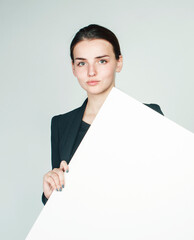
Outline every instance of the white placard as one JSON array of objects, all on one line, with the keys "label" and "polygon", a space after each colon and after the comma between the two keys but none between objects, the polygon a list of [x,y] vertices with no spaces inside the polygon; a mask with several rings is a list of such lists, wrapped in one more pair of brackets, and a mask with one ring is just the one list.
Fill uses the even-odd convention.
[{"label": "white placard", "polygon": [[146,106],[140,103],[117,89],[113,88],[79,147],[70,163],[70,171],[66,176],[66,186],[62,192],[54,192],[39,216],[26,239],[31,240],[43,239],[90,240],[135,240],[139,239],[148,240],[163,240],[194,239],[194,134],[183,128]]}]

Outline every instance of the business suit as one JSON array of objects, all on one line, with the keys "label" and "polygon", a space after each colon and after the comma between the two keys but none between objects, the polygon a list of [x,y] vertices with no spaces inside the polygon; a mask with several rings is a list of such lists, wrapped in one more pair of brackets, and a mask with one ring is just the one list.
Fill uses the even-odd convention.
[{"label": "business suit", "polygon": [[[87,98],[82,105],[82,106],[71,111],[67,113],[59,115],[53,117],[51,123],[51,150],[52,168],[59,168],[61,161],[64,160],[69,164],[70,161],[72,156],[71,152],[81,123],[83,116],[87,103]],[[163,114],[158,104],[144,104],[147,106],[151,108],[161,114]],[[42,200],[44,204],[45,204],[47,200],[43,193],[42,198]]]}]

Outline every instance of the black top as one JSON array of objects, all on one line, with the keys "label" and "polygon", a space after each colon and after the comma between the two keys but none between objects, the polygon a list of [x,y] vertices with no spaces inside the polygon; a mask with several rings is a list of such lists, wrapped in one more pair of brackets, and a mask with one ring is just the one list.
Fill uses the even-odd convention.
[{"label": "black top", "polygon": [[76,137],[75,141],[71,154],[71,158],[72,158],[77,149],[85,135],[88,130],[90,126],[91,125],[87,123],[82,120],[78,133]]}]

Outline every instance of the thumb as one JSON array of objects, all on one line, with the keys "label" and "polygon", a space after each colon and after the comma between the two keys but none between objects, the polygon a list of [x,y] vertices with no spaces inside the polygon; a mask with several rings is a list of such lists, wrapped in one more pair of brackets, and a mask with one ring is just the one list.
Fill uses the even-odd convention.
[{"label": "thumb", "polygon": [[69,167],[66,161],[64,160],[62,161],[61,161],[60,165],[60,169],[64,172],[68,173],[69,171]]}]

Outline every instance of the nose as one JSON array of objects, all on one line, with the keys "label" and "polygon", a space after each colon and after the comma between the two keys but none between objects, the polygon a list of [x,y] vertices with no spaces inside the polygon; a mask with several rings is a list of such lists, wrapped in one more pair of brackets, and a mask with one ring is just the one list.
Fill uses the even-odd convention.
[{"label": "nose", "polygon": [[91,77],[96,76],[96,69],[94,65],[95,64],[89,64],[88,67],[88,76]]}]

